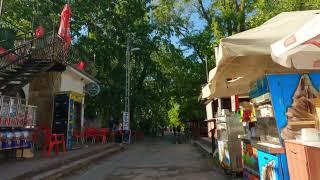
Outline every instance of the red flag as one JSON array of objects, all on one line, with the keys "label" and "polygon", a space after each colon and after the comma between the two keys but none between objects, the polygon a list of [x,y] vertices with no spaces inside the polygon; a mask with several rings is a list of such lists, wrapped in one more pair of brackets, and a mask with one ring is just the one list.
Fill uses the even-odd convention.
[{"label": "red flag", "polygon": [[68,4],[66,4],[63,9],[61,13],[61,17],[60,24],[58,32],[58,35],[63,38],[66,42],[65,46],[66,50],[70,45],[71,43],[70,26],[70,20],[71,12],[70,5]]}]

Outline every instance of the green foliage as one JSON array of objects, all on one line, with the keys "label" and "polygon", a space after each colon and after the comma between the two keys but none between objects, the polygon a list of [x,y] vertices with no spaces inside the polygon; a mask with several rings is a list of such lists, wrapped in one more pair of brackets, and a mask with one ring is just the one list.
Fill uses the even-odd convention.
[{"label": "green foliage", "polygon": [[171,101],[170,99],[170,104],[171,108],[168,112],[169,121],[169,125],[172,127],[176,127],[182,124],[181,123],[181,122],[179,118],[180,112],[180,105],[172,99]]},{"label": "green foliage", "polygon": [[[106,124],[111,117],[117,121],[121,121],[124,108],[125,74],[125,47],[128,36],[132,35],[132,47],[140,47],[140,51],[133,52],[131,58],[131,124],[134,129],[151,130],[163,125],[183,123],[188,120],[205,119],[204,109],[198,100],[202,84],[206,83],[206,73],[205,63],[207,58],[209,70],[215,66],[213,46],[217,45],[221,38],[234,34],[259,25],[281,12],[288,11],[310,9],[319,9],[320,3],[316,0],[303,1],[299,0],[198,0],[155,0],[151,1],[137,0],[105,0],[101,1],[71,0],[72,19],[71,24],[71,32],[74,38],[73,42],[84,52],[83,59],[88,63],[86,70],[95,76],[101,83],[101,93],[96,97],[86,97],[86,116],[91,118],[98,117],[102,119],[102,123]],[[4,0],[3,14],[1,23],[13,25],[19,33],[33,32],[36,26],[41,25],[45,27],[48,32],[54,29],[56,32],[59,25],[59,15],[66,1],[38,0]],[[199,29],[191,18],[196,14],[204,23],[203,27]],[[173,37],[179,40],[175,43],[171,42]]]},{"label": "green foliage", "polygon": [[256,0],[254,4],[255,9],[255,13],[251,15],[253,16],[248,17],[248,27],[252,28],[260,25],[269,19],[282,12],[291,11],[297,11],[306,10],[319,9],[320,7],[320,2],[317,0],[308,0],[304,1],[298,0]]}]

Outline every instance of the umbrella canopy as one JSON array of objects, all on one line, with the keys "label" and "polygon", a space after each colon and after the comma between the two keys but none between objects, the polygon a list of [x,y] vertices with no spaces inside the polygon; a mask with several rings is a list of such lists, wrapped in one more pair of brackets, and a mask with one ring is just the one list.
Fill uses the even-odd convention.
[{"label": "umbrella canopy", "polygon": [[268,21],[260,26],[234,35],[221,40],[219,47],[218,58],[216,63],[217,67],[210,71],[209,77],[210,89],[212,93],[210,97],[225,97],[238,94],[246,94],[250,89],[250,85],[255,81],[264,75],[270,73],[282,73],[297,72],[297,70],[284,67],[279,64],[274,62],[271,57],[271,50],[270,45],[296,31],[306,22],[314,18],[320,11],[318,10],[314,10],[310,11],[285,12],[278,15]]},{"label": "umbrella canopy", "polygon": [[271,45],[272,53],[272,57],[275,62],[283,66],[291,68],[292,67],[299,69],[320,69],[320,22],[320,14],[316,14],[311,20],[304,24],[301,28]]}]

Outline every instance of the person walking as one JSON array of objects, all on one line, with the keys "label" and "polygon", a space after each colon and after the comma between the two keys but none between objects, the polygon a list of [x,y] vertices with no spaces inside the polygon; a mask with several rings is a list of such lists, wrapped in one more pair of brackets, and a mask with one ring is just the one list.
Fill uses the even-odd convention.
[{"label": "person walking", "polygon": [[177,127],[178,136],[180,136],[181,130],[181,126],[179,124]]}]

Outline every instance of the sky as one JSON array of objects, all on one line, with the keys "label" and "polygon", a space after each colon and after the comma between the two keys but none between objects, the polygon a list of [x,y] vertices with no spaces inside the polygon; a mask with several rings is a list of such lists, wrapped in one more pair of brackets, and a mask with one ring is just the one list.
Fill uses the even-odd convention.
[{"label": "sky", "polygon": [[[191,31],[202,31],[207,24],[205,20],[202,19],[198,13],[193,13],[190,20],[194,27]],[[185,49],[184,54],[186,57],[192,54],[193,52],[193,50],[191,49],[186,49],[187,48],[182,46],[181,46],[179,42],[181,42],[180,41],[179,37],[175,36],[172,36],[171,38],[171,42],[178,48]],[[206,8],[207,8],[211,5],[212,1],[213,0],[203,0],[204,6]]]},{"label": "sky", "polygon": [[[191,20],[190,18],[191,23],[195,26],[189,31],[202,31],[207,24],[206,21],[201,18],[199,14],[195,12],[191,16]],[[186,49],[186,47],[180,45],[180,41],[179,37],[175,36],[172,36],[171,38],[171,42],[178,48],[185,49],[184,54],[185,58],[193,53],[193,50],[191,49]],[[211,5],[212,1],[213,0],[203,0],[204,6],[206,9]],[[87,33],[87,27],[85,26],[83,26],[80,32],[82,35],[86,35]],[[77,41],[77,38],[75,38],[74,41]]]}]

